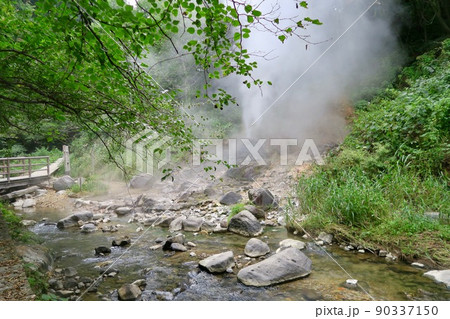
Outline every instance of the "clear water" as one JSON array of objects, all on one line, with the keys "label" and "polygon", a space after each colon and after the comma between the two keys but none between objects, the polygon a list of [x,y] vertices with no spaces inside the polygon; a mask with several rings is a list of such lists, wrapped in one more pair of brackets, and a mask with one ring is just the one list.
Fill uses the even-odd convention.
[{"label": "clear water", "polygon": [[[190,250],[196,253],[197,257],[190,257],[189,252],[173,253],[149,249],[158,237],[164,238],[169,234],[167,229],[157,227],[151,228],[144,233],[136,233],[137,224],[127,224],[127,217],[114,219],[111,223],[125,226],[115,233],[103,233],[99,231],[89,234],[81,234],[78,229],[58,230],[55,225],[46,225],[40,220],[44,217],[48,218],[47,223],[56,221],[68,214],[56,211],[41,211],[23,216],[40,222],[30,229],[44,239],[44,244],[55,253],[55,268],[75,267],[80,275],[93,278],[99,276],[99,270],[95,266],[106,261],[115,261],[113,268],[120,270],[118,276],[104,279],[98,288],[100,293],[114,296],[113,291],[126,283],[130,283],[138,279],[146,279],[147,285],[142,297],[145,300],[155,299],[154,290],[169,292],[181,287],[181,292],[175,295],[175,300],[371,300],[362,290],[346,288],[344,284],[348,276],[317,246],[309,244],[305,252],[313,261],[313,272],[306,278],[266,288],[257,288],[247,287],[237,281],[236,274],[213,275],[198,270],[197,265],[202,253],[211,254],[231,250],[237,255],[244,256],[243,251],[247,238],[229,233],[195,236],[191,233],[185,233],[187,240],[193,242],[198,246]],[[417,269],[402,263],[386,263],[383,259],[367,253],[363,254],[343,251],[335,246],[325,248],[376,300],[450,300],[450,290],[422,276],[425,270]],[[94,248],[100,246],[110,247],[112,240],[127,234],[135,244],[124,254],[126,248],[112,247],[112,253],[106,257],[95,257]],[[279,241],[292,236],[283,228],[272,228],[266,227],[262,239],[267,242],[273,251],[278,247]],[[99,293],[88,293],[83,296],[83,300],[99,300]],[[242,260],[243,264],[248,261]]]}]

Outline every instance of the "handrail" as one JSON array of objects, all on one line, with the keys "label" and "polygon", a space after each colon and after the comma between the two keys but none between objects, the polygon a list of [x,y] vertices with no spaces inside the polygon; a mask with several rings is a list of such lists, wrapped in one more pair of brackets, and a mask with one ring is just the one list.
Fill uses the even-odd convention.
[{"label": "handrail", "polygon": [[[18,177],[22,177],[32,179],[32,174],[36,172],[45,171],[45,174],[41,177],[50,177],[50,160],[49,156],[34,156],[32,157],[18,157],[4,158],[0,158],[0,173],[1,177],[6,178],[7,182],[10,183],[12,178]],[[33,160],[43,160],[44,158],[46,163],[32,163]],[[36,166],[41,166],[45,165],[45,166],[38,169],[32,169]],[[17,163],[18,160],[21,163]],[[25,175],[19,175],[23,173]]]}]

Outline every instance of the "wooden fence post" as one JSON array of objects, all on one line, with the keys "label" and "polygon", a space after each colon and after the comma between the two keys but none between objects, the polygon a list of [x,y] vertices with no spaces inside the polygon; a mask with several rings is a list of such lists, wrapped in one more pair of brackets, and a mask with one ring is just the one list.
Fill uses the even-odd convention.
[{"label": "wooden fence post", "polygon": [[63,156],[65,168],[65,175],[70,175],[71,170],[70,167],[70,160],[69,147],[67,145],[63,145]]}]

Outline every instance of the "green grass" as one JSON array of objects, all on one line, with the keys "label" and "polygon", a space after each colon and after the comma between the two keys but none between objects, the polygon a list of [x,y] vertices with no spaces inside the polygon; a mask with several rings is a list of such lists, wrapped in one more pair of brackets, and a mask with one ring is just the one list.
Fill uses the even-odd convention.
[{"label": "green grass", "polygon": [[450,238],[450,226],[426,218],[423,213],[433,211],[448,217],[450,213],[450,62],[450,38],[441,44],[443,45],[418,58],[415,64],[404,69],[397,82],[397,88],[391,87],[371,101],[362,101],[356,104],[356,118],[352,126],[352,131],[338,150],[328,156],[326,165],[315,167],[313,172],[300,178],[298,182],[297,193],[299,208],[295,215],[306,215],[301,226],[314,231],[329,230],[343,239],[357,240],[375,248],[389,247],[403,254],[429,258],[446,265],[450,264],[448,253]]},{"label": "green grass", "polygon": [[19,242],[29,244],[36,243],[40,243],[41,241],[38,236],[33,233],[29,231],[21,224],[22,218],[16,215],[12,210],[8,209],[5,205],[0,202],[0,212],[8,226],[9,233],[12,239]]},{"label": "green grass", "polygon": [[244,203],[240,203],[233,205],[231,208],[231,210],[228,216],[227,221],[229,223],[232,217],[239,213],[239,212],[243,211],[246,204]]},{"label": "green grass", "polygon": [[107,185],[100,181],[98,179],[96,176],[91,176],[85,179],[85,180],[81,185],[81,189],[78,181],[70,188],[71,192],[76,193],[87,193],[94,194],[98,195],[107,193],[108,189]]}]

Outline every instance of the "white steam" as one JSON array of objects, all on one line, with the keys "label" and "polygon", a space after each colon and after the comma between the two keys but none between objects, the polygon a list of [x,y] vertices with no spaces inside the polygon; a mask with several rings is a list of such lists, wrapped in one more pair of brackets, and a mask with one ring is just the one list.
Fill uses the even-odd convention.
[{"label": "white steam", "polygon": [[[293,138],[300,139],[313,138],[317,144],[334,143],[341,141],[346,134],[345,106],[352,94],[373,82],[374,77],[379,82],[393,75],[382,67],[385,59],[398,50],[397,42],[392,26],[392,18],[399,12],[395,1],[384,1],[377,3],[337,41],[319,61],[263,115],[266,109],[337,39],[341,36],[350,25],[372,4],[375,0],[336,0],[308,1],[309,8],[305,10],[296,9],[295,1],[279,0],[281,15],[290,16],[299,14],[319,19],[324,25],[311,25],[303,32],[309,35],[308,41],[316,44],[308,44],[304,41],[295,37],[288,39],[283,45],[277,38],[262,31],[252,30],[251,36],[245,43],[245,47],[254,52],[271,52],[272,60],[258,59],[258,66],[256,77],[273,82],[273,86],[265,86],[262,91],[263,96],[258,88],[248,89],[238,82],[230,89],[237,97],[243,113],[244,136],[255,138]],[[268,0],[263,4],[269,6],[275,0]]]}]

